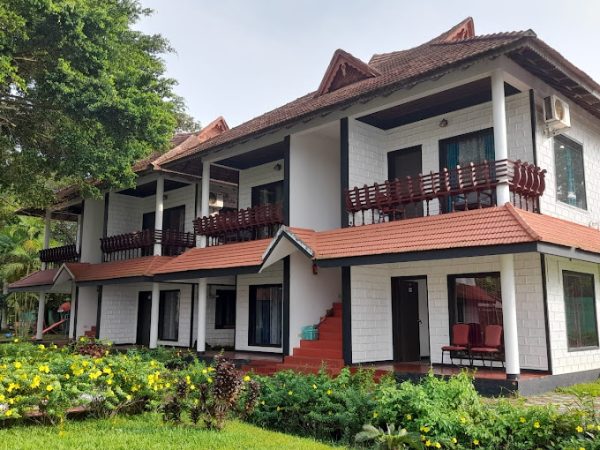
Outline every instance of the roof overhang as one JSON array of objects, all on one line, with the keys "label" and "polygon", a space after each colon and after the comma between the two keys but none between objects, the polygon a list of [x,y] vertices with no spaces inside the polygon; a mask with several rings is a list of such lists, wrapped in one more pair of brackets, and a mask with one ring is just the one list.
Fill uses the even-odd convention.
[{"label": "roof overhang", "polygon": [[284,226],[280,228],[262,256],[263,263],[260,267],[260,272],[295,252],[300,252],[312,260],[314,256],[314,250],[296,234],[292,232],[289,228]]}]

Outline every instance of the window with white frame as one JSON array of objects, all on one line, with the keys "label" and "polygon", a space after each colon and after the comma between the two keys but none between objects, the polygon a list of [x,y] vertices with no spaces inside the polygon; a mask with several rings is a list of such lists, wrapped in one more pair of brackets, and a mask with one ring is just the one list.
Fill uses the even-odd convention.
[{"label": "window with white frame", "polygon": [[583,149],[582,145],[564,136],[556,136],[554,139],[554,149],[556,181],[557,200],[570,205],[583,209],[587,209],[584,168]]}]

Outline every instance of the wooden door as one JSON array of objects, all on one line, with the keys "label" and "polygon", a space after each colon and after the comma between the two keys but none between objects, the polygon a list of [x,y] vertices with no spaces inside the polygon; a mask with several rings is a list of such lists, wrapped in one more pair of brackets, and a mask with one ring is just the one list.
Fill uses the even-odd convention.
[{"label": "wooden door", "polygon": [[393,340],[394,360],[400,362],[405,362],[420,361],[419,317],[419,295],[418,282],[399,278],[392,278],[392,305],[393,327]]},{"label": "wooden door", "polygon": [[149,346],[150,342],[150,328],[151,316],[152,294],[150,291],[139,292],[138,307],[138,312],[137,333],[136,344],[138,345]]},{"label": "wooden door", "polygon": [[[413,190],[418,191],[417,177],[422,171],[422,150],[421,145],[396,151],[388,153],[388,180],[398,179],[404,182],[408,176],[413,180]],[[407,218],[423,216],[423,202],[407,205],[405,209],[405,215]]]}]

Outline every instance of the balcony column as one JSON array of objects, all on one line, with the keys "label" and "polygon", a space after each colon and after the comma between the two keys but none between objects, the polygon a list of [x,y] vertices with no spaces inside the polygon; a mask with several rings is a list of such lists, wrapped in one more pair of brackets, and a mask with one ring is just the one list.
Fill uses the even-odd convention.
[{"label": "balcony column", "polygon": [[[497,70],[492,73],[491,81],[492,93],[493,125],[495,150],[495,156],[496,160],[508,160],[507,134],[507,124],[505,99],[504,80],[503,71]],[[510,192],[507,178],[499,180],[496,190],[497,204],[500,205],[510,202]]]},{"label": "balcony column", "polygon": [[514,257],[512,254],[500,255],[501,267],[501,287],[502,303],[505,356],[506,379],[519,379],[520,369],[517,321],[516,308],[515,273],[514,268]]},{"label": "balcony column", "polygon": [[[36,329],[36,340],[41,340],[43,337],[43,330],[45,310],[45,304],[46,296],[43,292],[38,294],[38,311]],[[45,220],[44,235],[43,248],[44,250],[49,248],[51,233],[51,211],[46,209]],[[44,270],[47,268],[47,264],[43,262],[41,264],[41,269]]]},{"label": "balcony column", "polygon": [[[156,187],[156,193],[155,197],[156,201],[155,208],[155,225],[154,227],[157,232],[162,230],[163,226],[164,197],[164,177],[161,173],[158,177]],[[154,250],[153,254],[156,256],[160,256],[162,253],[162,246],[161,241],[159,238],[154,244]]]},{"label": "balcony column", "polygon": [[197,322],[197,352],[204,352],[206,343],[206,314],[207,296],[207,292],[208,286],[206,278],[201,278],[198,283]]},{"label": "balcony column", "polygon": [[[210,212],[209,205],[210,183],[210,162],[203,161],[202,171],[201,188],[200,217],[204,217],[209,216]],[[207,236],[201,236],[200,241],[200,247],[207,247]]]},{"label": "balcony column", "polygon": [[153,349],[157,348],[158,344],[158,331],[159,311],[160,291],[160,287],[159,283],[154,282],[152,285],[151,308],[149,348]]}]

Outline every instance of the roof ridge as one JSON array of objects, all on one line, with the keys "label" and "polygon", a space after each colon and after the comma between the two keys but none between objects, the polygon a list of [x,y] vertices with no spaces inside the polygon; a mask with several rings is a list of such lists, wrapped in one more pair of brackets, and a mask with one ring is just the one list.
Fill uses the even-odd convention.
[{"label": "roof ridge", "polygon": [[437,46],[460,44],[472,42],[477,42],[487,40],[492,40],[500,38],[513,37],[517,38],[522,37],[537,37],[537,34],[533,30],[529,29],[527,30],[508,31],[502,32],[490,33],[482,35],[477,35],[470,37],[463,38],[450,41],[432,42],[428,43],[428,45]]},{"label": "roof ridge", "polygon": [[523,229],[529,234],[531,238],[537,241],[542,241],[542,237],[529,225],[524,217],[520,215],[514,206],[508,201],[504,206]]}]

